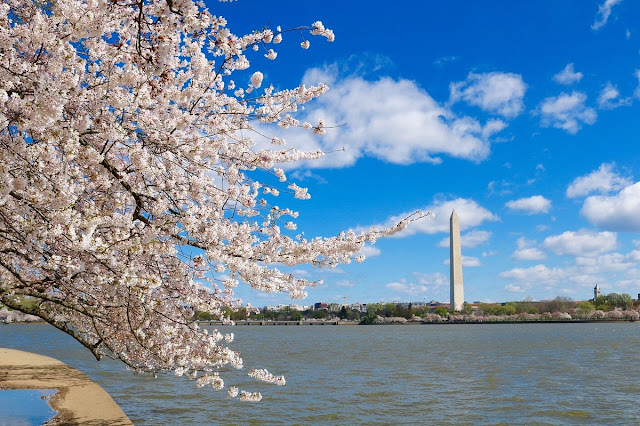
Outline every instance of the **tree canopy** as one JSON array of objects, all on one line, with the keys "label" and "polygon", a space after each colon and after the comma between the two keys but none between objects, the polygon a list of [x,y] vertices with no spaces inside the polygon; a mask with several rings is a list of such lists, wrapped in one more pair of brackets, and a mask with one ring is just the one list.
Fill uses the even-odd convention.
[{"label": "tree canopy", "polygon": [[[242,369],[241,356],[226,345],[234,336],[205,332],[193,321],[194,311],[203,311],[224,319],[226,310],[240,307],[232,289],[241,282],[263,291],[287,292],[293,297],[303,297],[305,287],[314,284],[280,269],[301,264],[329,267],[352,261],[365,243],[405,228],[410,218],[389,229],[310,239],[295,231],[297,212],[274,204],[280,192],[307,200],[307,190],[287,180],[286,163],[319,158],[325,153],[300,151],[282,138],[268,135],[269,125],[281,129],[300,127],[321,136],[326,130],[325,122],[301,123],[294,117],[299,106],[326,92],[327,85],[275,90],[260,71],[249,72],[251,54],[276,59],[275,48],[285,33],[277,26],[237,37],[228,30],[226,21],[191,0],[58,0],[52,2],[5,0],[0,6],[0,303],[38,316],[77,339],[97,357],[109,356],[120,360],[137,371],[189,373],[203,385],[224,386],[217,369],[228,364]],[[320,22],[294,30],[333,41],[334,34]],[[251,370],[250,376],[282,385],[285,380],[262,370]],[[33,304],[16,304],[15,296],[31,298]],[[240,398],[259,399],[260,395],[244,392]],[[240,393],[232,386],[230,397]]]}]

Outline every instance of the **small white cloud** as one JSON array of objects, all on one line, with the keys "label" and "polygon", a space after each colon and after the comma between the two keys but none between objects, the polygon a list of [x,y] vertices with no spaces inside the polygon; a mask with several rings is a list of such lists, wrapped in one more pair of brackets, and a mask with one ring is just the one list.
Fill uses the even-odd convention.
[{"label": "small white cloud", "polygon": [[622,0],[607,0],[599,7],[598,12],[598,16],[594,22],[591,27],[593,30],[597,30],[604,26],[607,22],[611,14],[611,11],[614,5],[621,4]]},{"label": "small white cloud", "polygon": [[386,289],[387,288],[396,292],[412,296],[421,296],[428,293],[429,288],[423,285],[418,285],[413,283],[399,282],[393,282],[386,285]]},{"label": "small white cloud", "polygon": [[322,269],[322,272],[326,274],[337,275],[346,274],[346,272],[345,270],[338,267],[334,268],[326,268]]},{"label": "small white cloud", "polygon": [[433,298],[448,297],[449,291],[449,278],[440,273],[426,274],[414,273],[411,279],[403,278],[397,281],[389,283],[385,287],[395,292],[413,297],[417,299],[427,298],[428,301]]},{"label": "small white cloud", "polygon": [[[484,243],[488,241],[491,237],[492,233],[488,231],[473,230],[462,235],[460,239],[461,247],[472,248]],[[441,240],[438,246],[443,247],[449,247],[450,243],[450,238],[446,238]]]},{"label": "small white cloud", "polygon": [[409,280],[403,278],[398,281],[387,284],[384,286],[396,292],[415,297],[422,297],[433,294],[434,292],[439,293],[441,288],[448,286],[449,282],[447,277],[440,273],[428,274],[413,273],[413,279]]},{"label": "small white cloud", "polygon": [[457,61],[459,58],[455,56],[446,56],[439,58],[434,61],[434,64],[440,66],[445,65],[445,64]]},{"label": "small white cloud", "polygon": [[513,260],[541,260],[546,258],[546,254],[539,249],[535,247],[536,241],[534,240],[526,240],[523,236],[517,240],[517,248],[512,255]]},{"label": "small white cloud", "polygon": [[581,214],[592,224],[608,229],[623,231],[640,232],[640,181],[628,186],[612,196],[591,196],[586,199],[581,210]]},{"label": "small white cloud", "polygon": [[635,70],[635,75],[638,81],[638,85],[634,92],[634,97],[640,99],[640,70]]},{"label": "small white cloud", "polygon": [[512,256],[514,260],[528,260],[526,261],[535,260],[542,260],[546,258],[546,254],[537,248],[522,248],[524,249],[519,249],[514,252]]},{"label": "small white cloud", "polygon": [[630,39],[631,37],[631,32],[628,28],[625,32],[626,39]]},{"label": "small white cloud", "polygon": [[606,85],[602,90],[599,95],[598,102],[599,108],[604,109],[614,109],[623,106],[627,106],[631,105],[631,98],[621,98],[619,92],[616,87],[609,82],[608,81]]},{"label": "small white cloud", "polygon": [[296,170],[289,176],[295,180],[300,181],[313,180],[320,184],[328,184],[327,180],[320,175],[316,174],[309,170]]},{"label": "small white cloud", "polygon": [[536,230],[539,232],[541,232],[545,231],[549,229],[549,227],[550,226],[541,224],[536,226]]},{"label": "small white cloud", "polygon": [[377,247],[372,245],[365,245],[356,255],[356,256],[362,254],[368,259],[369,258],[375,257],[380,255],[381,254],[381,250]]},{"label": "small white cloud", "polygon": [[[499,182],[493,181],[489,182],[487,186],[490,195],[494,195],[505,196],[513,193],[513,184],[510,182],[504,180]],[[511,167],[506,167],[509,168]]]},{"label": "small white cloud", "polygon": [[532,267],[526,268],[516,268],[502,272],[499,275],[503,278],[511,279],[518,282],[541,283],[555,283],[558,279],[562,279],[564,276],[564,271],[560,269],[556,268],[551,269],[543,264],[539,264]]},{"label": "small white cloud", "polygon": [[585,105],[587,98],[585,94],[578,92],[573,92],[570,94],[563,93],[559,96],[546,98],[539,108],[539,112],[542,118],[542,126],[552,126],[566,131],[571,134],[575,134],[581,129],[583,124],[591,125],[597,120],[597,112],[592,108]]},{"label": "small white cloud", "polygon": [[515,200],[510,201],[505,204],[507,208],[513,211],[517,211],[522,212],[526,214],[533,214],[546,213],[550,210],[551,206],[551,201],[540,195],[537,195],[526,198],[522,198]]},{"label": "small white cloud", "polygon": [[478,74],[470,73],[465,81],[452,83],[450,85],[450,100],[453,104],[461,99],[471,105],[477,106],[488,112],[496,113],[508,118],[512,118],[520,114],[524,108],[523,99],[527,86],[523,81],[521,75],[512,73],[491,72],[491,73]]},{"label": "small white cloud", "polygon": [[[292,271],[292,274],[297,277],[304,278],[310,278],[311,276],[310,272],[306,270],[300,269],[296,269]],[[225,279],[229,277],[227,275]]]},{"label": "small white cloud", "polygon": [[584,196],[592,192],[607,193],[613,191],[619,190],[631,184],[631,180],[618,174],[614,171],[615,163],[602,163],[598,169],[587,175],[576,178],[568,187],[566,193],[567,197],[572,198]]},{"label": "small white cloud", "polygon": [[572,63],[567,64],[563,70],[553,76],[554,81],[560,84],[566,85],[570,85],[579,81],[582,79],[583,75],[581,72],[576,72],[574,69],[574,64]]},{"label": "small white cloud", "polygon": [[462,263],[464,267],[475,267],[482,266],[481,260],[475,257],[466,256],[462,256]]},{"label": "small white cloud", "polygon": [[336,286],[342,288],[351,288],[355,286],[356,284],[349,280],[342,280],[335,283]]},{"label": "small white cloud", "polygon": [[[482,266],[482,264],[479,258],[467,256],[462,256],[462,265],[465,267],[477,267]],[[450,259],[445,259],[443,262],[444,265],[449,265],[450,263]]]},{"label": "small white cloud", "polygon": [[420,284],[425,285],[432,287],[440,287],[449,285],[449,278],[441,273],[423,274],[425,273],[414,273],[413,275],[416,282]]},{"label": "small white cloud", "polygon": [[504,287],[504,288],[507,292],[516,293],[523,293],[527,291],[529,289],[522,286],[511,284],[509,284]]},{"label": "small white cloud", "polygon": [[613,250],[617,247],[617,234],[613,232],[596,232],[582,229],[576,232],[567,231],[562,234],[545,238],[543,245],[546,249],[550,250],[559,255],[586,256],[593,256]]},{"label": "small white cloud", "polygon": [[482,133],[483,138],[487,139],[492,136],[492,135],[501,131],[507,127],[507,124],[503,121],[499,119],[490,120],[483,126]]}]

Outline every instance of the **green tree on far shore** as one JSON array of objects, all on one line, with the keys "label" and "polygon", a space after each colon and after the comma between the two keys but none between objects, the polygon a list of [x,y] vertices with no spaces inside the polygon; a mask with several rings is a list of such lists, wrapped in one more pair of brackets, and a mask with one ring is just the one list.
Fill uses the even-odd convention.
[{"label": "green tree on far shore", "polygon": [[464,301],[462,310],[461,312],[466,315],[470,315],[473,311],[473,309],[472,305]]},{"label": "green tree on far shore", "polygon": [[444,307],[438,307],[434,309],[434,313],[442,317],[446,317],[448,312],[447,313],[447,309]]},{"label": "green tree on far shore", "polygon": [[633,299],[629,294],[625,293],[621,294],[614,293],[610,293],[606,295],[602,295],[595,299],[594,304],[596,309],[604,311],[610,311],[614,309],[619,308],[625,310],[632,308],[633,304]]},{"label": "green tree on far shore", "polygon": [[585,315],[590,313],[594,311],[596,308],[592,302],[588,301],[581,301],[577,303],[576,307],[578,310],[580,314]]}]

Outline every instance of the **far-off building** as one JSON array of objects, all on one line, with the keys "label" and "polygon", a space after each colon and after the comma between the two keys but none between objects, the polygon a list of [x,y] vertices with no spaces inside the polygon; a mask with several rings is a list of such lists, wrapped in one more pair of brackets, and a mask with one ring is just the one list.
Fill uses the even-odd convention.
[{"label": "far-off building", "polygon": [[594,301],[599,297],[601,296],[601,290],[598,284],[596,284],[596,286],[594,288]]},{"label": "far-off building", "polygon": [[450,309],[454,311],[461,311],[464,303],[464,291],[463,286],[462,263],[459,220],[454,208],[450,218]]}]

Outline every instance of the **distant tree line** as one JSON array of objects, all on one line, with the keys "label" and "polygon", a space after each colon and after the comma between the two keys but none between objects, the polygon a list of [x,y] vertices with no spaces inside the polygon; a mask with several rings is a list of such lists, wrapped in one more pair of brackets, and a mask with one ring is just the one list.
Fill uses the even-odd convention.
[{"label": "distant tree line", "polygon": [[[264,321],[339,320],[356,321],[363,324],[372,324],[381,322],[386,318],[400,318],[411,321],[425,320],[431,322],[450,320],[458,321],[529,320],[568,319],[637,319],[636,315],[640,316],[634,308],[634,301],[629,294],[610,293],[589,301],[574,301],[567,297],[560,296],[550,300],[534,301],[530,298],[520,301],[512,301],[504,303],[480,303],[476,305],[464,303],[462,310],[458,312],[450,311],[446,306],[432,306],[426,305],[414,306],[410,303],[390,303],[368,304],[365,312],[345,306],[333,304],[330,309],[323,309],[299,311],[287,307],[275,311],[264,308],[258,312],[250,311],[243,307],[236,310],[226,309],[224,314],[233,321],[247,320]],[[195,320],[217,320],[206,312],[196,312]]]}]

